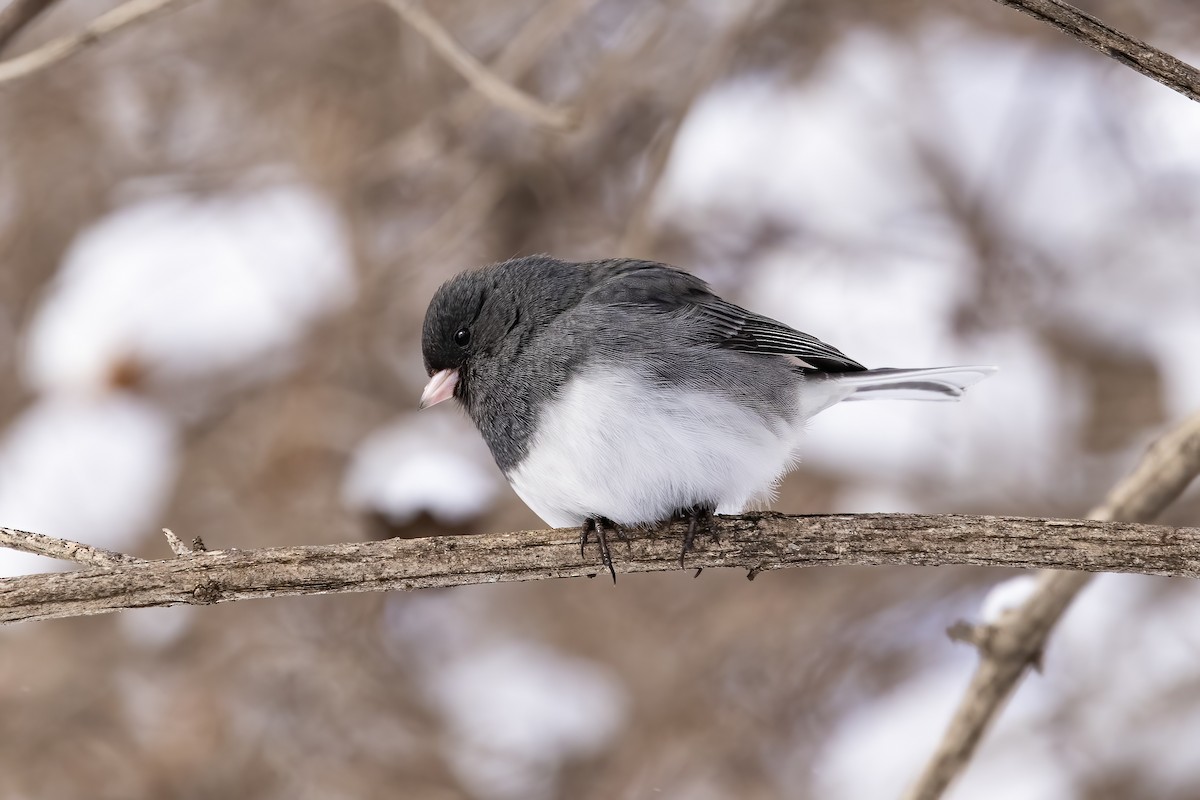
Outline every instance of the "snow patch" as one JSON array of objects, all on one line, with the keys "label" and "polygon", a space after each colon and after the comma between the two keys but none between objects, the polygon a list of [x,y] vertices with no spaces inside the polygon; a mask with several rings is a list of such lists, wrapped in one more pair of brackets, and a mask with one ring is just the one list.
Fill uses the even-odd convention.
[{"label": "snow patch", "polygon": [[[128,550],[154,523],[165,504],[177,469],[177,444],[173,423],[154,406],[127,395],[115,394],[89,398],[49,397],[34,404],[13,421],[0,441],[0,518],[4,525],[120,551]],[[0,549],[0,574],[12,575],[44,570],[55,562],[31,556],[15,557]]]},{"label": "snow patch", "polygon": [[617,732],[625,718],[625,695],[618,683],[597,665],[581,659],[568,657],[532,643],[508,641],[458,659],[432,677],[432,697],[448,719],[458,741],[449,754],[455,771],[477,798],[534,800],[555,797],[555,775],[561,763],[599,753]]},{"label": "snow patch", "polygon": [[316,317],[347,304],[353,293],[353,274],[347,245],[335,213],[319,195],[298,186],[279,186],[258,191],[205,198],[171,195],[141,201],[115,211],[86,230],[74,242],[29,331],[25,369],[26,381],[39,391],[90,390],[107,385],[116,366],[128,362],[158,377],[196,376],[222,371],[285,352]]},{"label": "snow patch", "polygon": [[481,515],[491,506],[501,486],[496,470],[486,465],[491,460],[473,430],[467,431],[444,417],[408,415],[399,421],[371,433],[356,449],[345,475],[342,490],[343,500],[349,507],[381,513],[397,524],[404,524],[425,511],[443,524],[457,524]]},{"label": "snow patch", "polygon": [[982,620],[987,624],[998,624],[1008,612],[1017,610],[1035,593],[1038,583],[1037,578],[1032,575],[1021,575],[998,583],[991,588],[983,601],[981,609]]}]

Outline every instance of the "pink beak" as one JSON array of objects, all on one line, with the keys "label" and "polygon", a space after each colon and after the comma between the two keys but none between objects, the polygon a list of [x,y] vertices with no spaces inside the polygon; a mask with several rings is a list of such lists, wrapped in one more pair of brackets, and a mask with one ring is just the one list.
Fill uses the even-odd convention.
[{"label": "pink beak", "polygon": [[424,409],[450,399],[453,395],[459,380],[459,372],[454,369],[444,369],[434,374],[426,385],[421,395],[419,407]]}]

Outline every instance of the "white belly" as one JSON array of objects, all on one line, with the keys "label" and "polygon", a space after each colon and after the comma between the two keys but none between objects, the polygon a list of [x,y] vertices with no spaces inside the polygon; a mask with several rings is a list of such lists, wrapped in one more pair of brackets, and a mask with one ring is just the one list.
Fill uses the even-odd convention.
[{"label": "white belly", "polygon": [[521,499],[548,524],[558,527],[579,526],[587,517],[602,516],[623,525],[659,522],[678,510],[705,503],[717,503],[719,513],[737,513],[750,504],[769,499],[779,478],[791,467],[802,421],[767,422],[764,418],[719,395],[701,392],[664,391],[650,386],[630,370],[622,372],[608,368],[602,378],[593,372],[572,378],[555,401],[543,411],[527,456],[507,477]]}]

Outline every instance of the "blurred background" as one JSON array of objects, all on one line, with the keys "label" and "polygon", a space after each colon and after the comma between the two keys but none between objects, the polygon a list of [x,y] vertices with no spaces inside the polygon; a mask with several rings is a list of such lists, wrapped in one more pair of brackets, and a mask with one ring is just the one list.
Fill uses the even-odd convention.
[{"label": "blurred background", "polygon": [[[0,86],[0,523],[156,558],[170,555],[159,526],[223,549],[540,528],[506,486],[465,415],[446,406],[415,413],[424,376],[417,339],[426,302],[440,281],[466,267],[540,251],[575,260],[618,255],[662,259],[700,274],[729,298],[815,334],[872,367],[992,362],[1003,370],[956,405],[884,403],[836,407],[813,422],[803,464],[782,486],[775,508],[790,512],[962,512],[1083,516],[1164,428],[1200,404],[1200,106],[989,0],[441,1],[427,8],[466,50],[543,103],[580,114],[577,127],[559,131],[482,98],[385,3],[362,0],[203,0],[109,38],[68,62]],[[976,568],[846,568],[765,573],[684,572],[387,594],[292,599],[146,611],[0,628],[0,798],[25,798],[854,798],[895,797],[929,755],[975,661],[943,633],[958,618],[978,619],[988,588],[1014,573]],[[1200,590],[1192,582],[1105,575],[1090,587],[1053,638],[1045,668],[1019,691],[953,798],[1177,798],[1200,797]],[[1092,1],[1084,9],[1195,64],[1200,60],[1200,6],[1186,0]],[[62,0],[6,48],[8,58],[80,27],[115,2]],[[0,550],[3,576],[64,566]],[[1200,494],[1190,491],[1162,521],[1200,525]]]}]

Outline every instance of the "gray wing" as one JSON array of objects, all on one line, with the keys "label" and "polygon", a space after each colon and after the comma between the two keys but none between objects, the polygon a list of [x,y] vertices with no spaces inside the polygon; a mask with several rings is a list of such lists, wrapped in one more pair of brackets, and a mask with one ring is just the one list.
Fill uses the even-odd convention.
[{"label": "gray wing", "polygon": [[596,286],[585,296],[585,301],[628,306],[659,313],[683,313],[695,318],[697,338],[729,350],[794,357],[798,369],[804,372],[840,373],[866,370],[863,366],[817,338],[724,300],[713,293],[706,283],[697,277],[665,265],[653,262],[618,260],[589,264],[597,279]]}]

